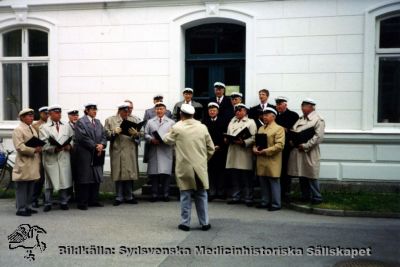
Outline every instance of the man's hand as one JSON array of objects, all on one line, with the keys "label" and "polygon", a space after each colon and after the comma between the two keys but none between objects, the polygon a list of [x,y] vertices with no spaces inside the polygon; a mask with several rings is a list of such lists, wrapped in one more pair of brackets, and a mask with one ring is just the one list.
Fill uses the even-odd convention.
[{"label": "man's hand", "polygon": [[151,144],[155,145],[159,145],[160,143],[160,141],[155,138],[151,139]]},{"label": "man's hand", "polygon": [[34,153],[38,153],[42,152],[42,147],[38,146],[40,147],[36,147]]},{"label": "man's hand", "polygon": [[97,144],[96,147],[96,152],[97,150],[100,154],[101,152],[104,148],[104,145],[102,144]]},{"label": "man's hand", "polygon": [[227,138],[224,138],[224,143],[227,144],[229,143]]},{"label": "man's hand", "polygon": [[304,144],[300,144],[300,146],[299,144],[297,148],[301,151],[305,151]]},{"label": "man's hand", "polygon": [[243,145],[244,143],[245,142],[241,139],[237,139],[239,140],[235,140],[234,143],[238,145]]},{"label": "man's hand", "polygon": [[119,127],[117,127],[113,130],[114,134],[119,135],[122,131],[123,130]]},{"label": "man's hand", "polygon": [[70,151],[72,146],[69,144],[63,147],[64,152],[65,151]]},{"label": "man's hand", "polygon": [[138,132],[137,131],[135,128],[131,127],[130,129],[129,127],[128,133],[133,137],[137,137],[138,136]]},{"label": "man's hand", "polygon": [[215,151],[219,151],[220,149],[220,145],[219,147],[218,145],[214,147]]}]

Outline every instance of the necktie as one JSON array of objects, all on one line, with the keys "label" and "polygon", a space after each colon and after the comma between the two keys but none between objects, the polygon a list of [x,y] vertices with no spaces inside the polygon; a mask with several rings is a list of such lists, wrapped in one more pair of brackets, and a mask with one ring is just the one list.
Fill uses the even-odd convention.
[{"label": "necktie", "polygon": [[32,135],[34,135],[33,131],[31,127],[31,125],[29,125],[29,130],[31,131]]},{"label": "necktie", "polygon": [[95,123],[94,119],[92,119],[92,124],[94,128],[96,126]]},{"label": "necktie", "polygon": [[219,96],[217,99],[217,102],[219,105],[221,100]]},{"label": "necktie", "polygon": [[56,122],[56,129],[58,133],[59,131],[59,124],[60,123]]},{"label": "necktie", "polygon": [[264,110],[264,104],[260,105],[262,106],[262,110]]},{"label": "necktie", "polygon": [[160,124],[162,121],[162,119],[160,117],[159,120]]}]

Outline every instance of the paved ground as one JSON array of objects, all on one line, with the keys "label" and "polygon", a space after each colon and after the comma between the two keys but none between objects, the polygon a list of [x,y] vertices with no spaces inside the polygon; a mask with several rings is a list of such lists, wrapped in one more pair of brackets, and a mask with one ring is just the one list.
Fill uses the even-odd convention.
[{"label": "paved ground", "polygon": [[[283,210],[272,213],[242,206],[230,206],[220,202],[210,203],[210,214],[212,229],[207,233],[193,228],[191,232],[178,231],[176,227],[179,222],[179,202],[159,203],[142,202],[137,205],[122,205],[114,208],[109,202],[104,208],[93,208],[85,212],[74,208],[68,211],[54,210],[46,214],[41,211],[37,215],[26,218],[14,216],[13,200],[0,200],[0,266],[151,266],[305,266],[332,266],[337,262],[349,259],[349,257],[329,256],[226,256],[194,255],[196,246],[204,246],[210,248],[221,246],[225,248],[246,246],[255,248],[266,247],[268,252],[273,248],[301,248],[306,255],[308,247],[320,245],[334,248],[338,246],[352,248],[371,247],[372,256],[363,258],[395,263],[393,266],[400,266],[400,219],[385,219],[332,217],[304,214],[289,210]],[[7,238],[19,225],[26,223],[42,227],[48,233],[39,235],[39,240],[47,244],[47,248],[41,253],[38,248],[32,251],[36,256],[35,261],[30,262],[24,258],[25,250],[21,248],[10,250]],[[193,254],[187,256],[155,255],[120,255],[121,246],[132,247],[152,247],[189,248]],[[89,246],[94,245],[114,248],[116,255],[60,255],[59,246]],[[198,227],[197,218],[194,212],[192,224],[194,228]]]}]

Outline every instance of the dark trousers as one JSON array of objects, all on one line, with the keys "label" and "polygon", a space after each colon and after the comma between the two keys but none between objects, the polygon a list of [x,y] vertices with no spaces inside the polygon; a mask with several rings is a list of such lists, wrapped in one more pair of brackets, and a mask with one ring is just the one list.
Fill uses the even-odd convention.
[{"label": "dark trousers", "polygon": [[322,201],[322,195],[321,195],[319,183],[317,179],[313,179],[305,177],[300,177],[299,180],[300,184],[301,194],[303,200]]},{"label": "dark trousers", "polygon": [[283,151],[282,156],[282,169],[280,179],[281,195],[283,199],[288,200],[290,196],[291,190],[291,178],[288,174],[287,176],[288,162],[290,153],[290,149],[289,148],[285,148]]},{"label": "dark trousers", "polygon": [[219,196],[224,197],[226,192],[225,191],[226,187],[225,178],[225,168],[216,167],[214,168],[210,168],[208,169],[209,183],[209,195],[210,197],[214,197]]},{"label": "dark trousers", "polygon": [[[156,198],[157,197],[169,197],[170,179],[170,175],[166,174],[159,174],[157,175],[150,175],[150,179],[152,184],[152,197]],[[161,192],[159,188],[161,184]]]},{"label": "dark trousers", "polygon": [[229,169],[230,176],[232,183],[232,191],[231,196],[233,200],[243,200],[247,203],[249,203],[253,202],[253,172],[250,170],[233,169]]},{"label": "dark trousers", "polygon": [[32,201],[32,197],[34,189],[34,181],[17,181],[16,183],[15,181],[16,195],[16,205],[17,211],[25,211],[30,208],[31,203]]},{"label": "dark trousers", "polygon": [[93,204],[99,202],[99,193],[100,183],[84,183],[86,184],[80,183],[82,184],[77,184],[77,193],[76,191],[77,203],[79,205],[86,206],[89,204]]},{"label": "dark trousers", "polygon": [[41,163],[40,170],[40,179],[35,181],[34,186],[32,198],[32,203],[36,202],[37,203],[39,202],[39,198],[42,196],[44,200],[43,194],[43,190],[45,178],[44,169],[42,164]]}]

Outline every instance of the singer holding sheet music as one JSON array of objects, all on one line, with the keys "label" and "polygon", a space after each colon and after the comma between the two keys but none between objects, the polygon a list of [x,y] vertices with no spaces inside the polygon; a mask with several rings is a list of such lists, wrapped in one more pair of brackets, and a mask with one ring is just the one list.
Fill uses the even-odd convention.
[{"label": "singer holding sheet music", "polygon": [[70,143],[72,139],[73,132],[70,126],[61,122],[61,107],[57,105],[48,107],[49,117],[48,121],[39,128],[39,138],[46,143],[43,147],[42,155],[44,171],[45,171],[45,203],[43,211],[48,213],[52,208],[52,194],[54,190],[59,192],[60,206],[61,210],[69,210],[68,203],[70,196],[69,188],[72,187],[72,175],[70,159],[70,153],[71,147]]},{"label": "singer holding sheet music", "polygon": [[229,144],[226,165],[228,177],[230,175],[232,187],[232,191],[231,195],[232,199],[228,201],[228,204],[238,204],[244,201],[248,207],[253,205],[253,168],[252,149],[254,142],[254,137],[257,131],[257,128],[255,122],[247,116],[248,109],[246,105],[242,104],[235,105],[235,117],[229,122],[227,133],[230,136],[236,136],[242,132],[246,127],[248,130],[248,134],[239,138],[235,138],[230,141],[225,137],[225,143]]},{"label": "singer holding sheet music", "polygon": [[34,184],[40,177],[40,166],[41,162],[40,155],[42,148],[39,144],[32,146],[28,146],[27,142],[33,138],[40,141],[38,138],[38,133],[32,128],[32,124],[34,117],[34,110],[29,108],[19,111],[19,116],[21,123],[13,130],[12,138],[14,146],[17,152],[14,166],[12,174],[12,179],[15,183],[16,189],[16,207],[17,209],[16,216],[30,216],[38,211],[31,209],[31,203],[34,190]]},{"label": "singer holding sheet music", "polygon": [[[150,119],[147,123],[145,129],[145,139],[147,144],[149,145],[147,173],[151,181],[152,187],[152,197],[149,201],[153,202],[160,200],[167,202],[169,201],[169,191],[170,177],[172,172],[173,158],[173,148],[162,141],[162,137],[169,132],[171,128],[175,123],[175,121],[167,117],[166,112],[166,106],[163,102],[159,102],[154,105],[156,116]],[[162,190],[159,191],[160,184]]]},{"label": "singer holding sheet music", "polygon": [[75,138],[74,143],[75,147],[74,154],[75,152],[74,158],[78,166],[76,173],[77,174],[76,181],[78,191],[77,192],[77,209],[86,210],[90,207],[100,207],[104,206],[99,201],[99,192],[100,184],[103,180],[103,170],[105,151],[107,140],[104,128],[99,120],[95,118],[97,114],[97,105],[94,103],[86,103],[84,113],[86,114],[78,120],[75,127]]},{"label": "singer holding sheet music", "polygon": [[[138,180],[139,174],[136,162],[137,162],[138,153],[135,139],[139,134],[137,130],[133,128],[134,123],[140,122],[139,118],[133,116],[129,116],[129,103],[125,102],[118,105],[118,114],[107,118],[105,122],[105,129],[108,141],[109,139],[110,142],[111,177],[115,183],[116,197],[113,205],[118,206],[124,202],[130,204],[137,204],[137,202],[133,196],[132,191],[134,180]],[[128,127],[123,126],[130,124],[127,122],[131,122],[131,127],[127,126]]]},{"label": "singer holding sheet music", "polygon": [[258,177],[259,177],[262,196],[261,197],[261,203],[256,206],[258,208],[268,208],[269,211],[275,211],[281,209],[281,197],[280,178],[282,166],[282,153],[285,143],[285,132],[284,128],[278,125],[275,121],[277,115],[277,111],[274,108],[268,107],[264,109],[262,117],[264,125],[259,128],[256,138],[256,143],[253,148],[253,153],[257,156],[256,171]]},{"label": "singer holding sheet music", "polygon": [[325,128],[325,121],[315,110],[316,103],[314,100],[307,98],[302,101],[301,107],[303,114],[295,124],[292,129],[294,132],[298,133],[305,132],[311,129],[313,129],[314,134],[307,140],[302,140],[302,143],[298,145],[290,152],[288,170],[288,175],[295,177],[299,177],[302,197],[302,201],[310,201],[314,204],[318,204],[322,202],[322,198],[318,181],[320,168],[320,150],[319,145],[323,140]]}]

